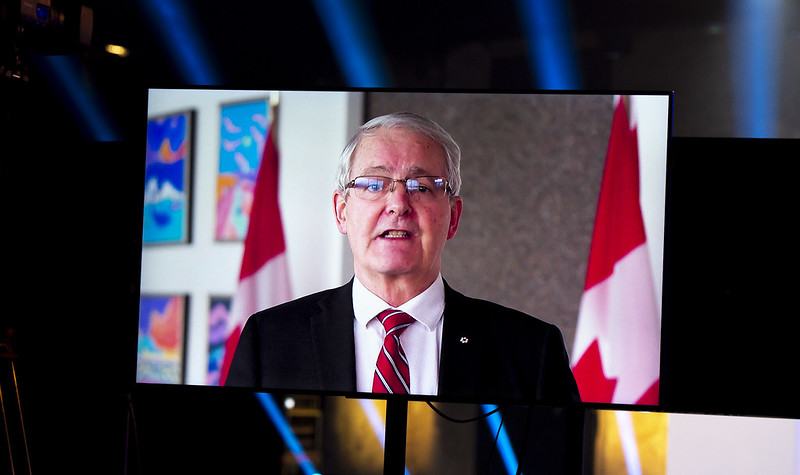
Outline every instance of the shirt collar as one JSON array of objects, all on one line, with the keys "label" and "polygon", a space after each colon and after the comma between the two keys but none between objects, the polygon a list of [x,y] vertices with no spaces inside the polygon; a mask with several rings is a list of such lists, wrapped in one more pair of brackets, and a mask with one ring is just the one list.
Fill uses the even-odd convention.
[{"label": "shirt collar", "polygon": [[443,280],[440,274],[429,287],[424,291],[398,307],[391,306],[370,291],[355,276],[353,286],[353,301],[355,317],[359,324],[364,327],[376,316],[382,311],[388,308],[396,308],[403,311],[425,326],[429,331],[435,329],[443,315],[444,307],[444,295],[445,291]]}]

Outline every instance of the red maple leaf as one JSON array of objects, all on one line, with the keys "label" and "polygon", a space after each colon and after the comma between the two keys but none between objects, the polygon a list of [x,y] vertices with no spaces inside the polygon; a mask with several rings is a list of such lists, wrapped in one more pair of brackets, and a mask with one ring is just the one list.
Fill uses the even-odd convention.
[{"label": "red maple leaf", "polygon": [[595,339],[582,356],[573,369],[573,373],[577,382],[582,402],[611,403],[614,392],[617,382],[617,378],[607,379],[603,369],[602,361],[599,349],[598,341]]}]

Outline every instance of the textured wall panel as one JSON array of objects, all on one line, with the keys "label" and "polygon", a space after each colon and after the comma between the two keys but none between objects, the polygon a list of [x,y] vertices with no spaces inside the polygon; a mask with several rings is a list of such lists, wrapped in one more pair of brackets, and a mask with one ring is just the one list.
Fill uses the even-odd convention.
[{"label": "textured wall panel", "polygon": [[367,102],[367,115],[371,117],[393,111],[408,110],[431,118],[448,130],[462,148],[462,191],[464,210],[458,234],[445,247],[443,275],[453,287],[471,296],[492,300],[524,311],[558,325],[564,334],[568,350],[571,346],[583,286],[596,206],[609,135],[613,106],[611,96],[570,95],[391,93],[370,93]]}]

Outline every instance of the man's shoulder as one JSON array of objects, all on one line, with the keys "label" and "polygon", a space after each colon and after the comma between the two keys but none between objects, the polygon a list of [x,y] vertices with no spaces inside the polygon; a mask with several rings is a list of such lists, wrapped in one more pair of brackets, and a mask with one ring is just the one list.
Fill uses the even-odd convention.
[{"label": "man's shoulder", "polygon": [[346,303],[351,297],[352,281],[342,286],[334,288],[318,291],[266,309],[261,310],[252,316],[258,319],[263,319],[278,315],[285,316],[289,315],[302,316],[321,311],[328,307],[335,307]]},{"label": "man's shoulder", "polygon": [[473,319],[481,320],[490,319],[494,325],[507,325],[516,326],[521,325],[542,328],[552,326],[552,324],[525,312],[490,300],[468,296],[447,286],[445,306],[450,305],[449,311]]}]

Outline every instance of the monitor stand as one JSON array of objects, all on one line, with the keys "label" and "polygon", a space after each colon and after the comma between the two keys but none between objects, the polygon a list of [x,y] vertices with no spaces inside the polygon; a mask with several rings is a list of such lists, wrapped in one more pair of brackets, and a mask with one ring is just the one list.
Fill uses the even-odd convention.
[{"label": "monitor stand", "polygon": [[385,445],[384,452],[384,475],[404,475],[405,469],[408,404],[407,400],[398,400],[389,398],[386,403]]}]

